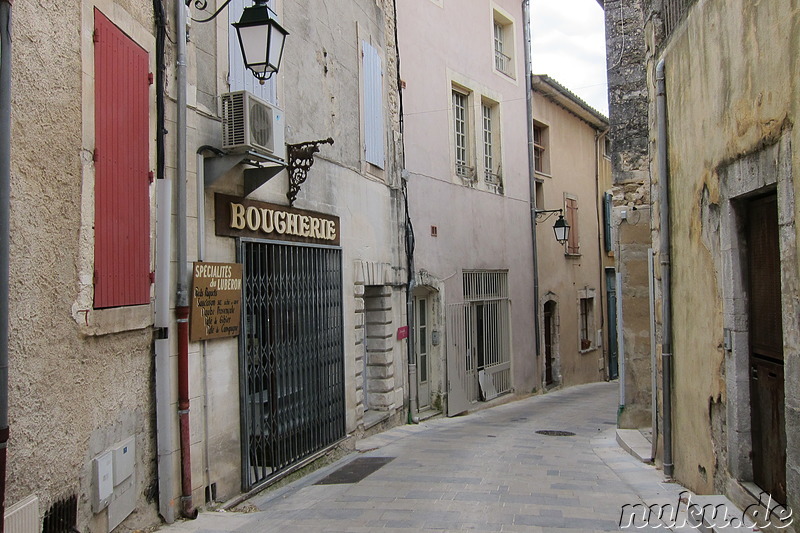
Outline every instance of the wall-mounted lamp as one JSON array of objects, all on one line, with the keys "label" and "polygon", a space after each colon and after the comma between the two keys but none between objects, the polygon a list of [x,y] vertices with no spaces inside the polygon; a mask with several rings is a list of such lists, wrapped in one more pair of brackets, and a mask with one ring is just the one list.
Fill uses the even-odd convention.
[{"label": "wall-mounted lamp", "polygon": [[546,220],[551,215],[554,213],[559,213],[559,216],[554,225],[553,228],[556,240],[562,245],[567,242],[569,237],[570,227],[564,218],[562,209],[548,210],[540,210],[536,209],[536,216],[537,222],[542,215],[542,221]]},{"label": "wall-mounted lamp", "polygon": [[[237,22],[232,24],[237,30],[237,35],[242,52],[245,65],[262,84],[274,74],[279,69],[286,37],[288,33],[277,21],[276,15],[267,5],[267,0],[255,0],[255,4],[244,9],[241,19]],[[204,23],[213,20],[232,0],[227,0],[209,17],[205,19],[192,19],[196,22]],[[194,0],[195,6],[201,10],[207,9],[207,0]],[[193,0],[186,0],[186,6],[190,5]]]}]

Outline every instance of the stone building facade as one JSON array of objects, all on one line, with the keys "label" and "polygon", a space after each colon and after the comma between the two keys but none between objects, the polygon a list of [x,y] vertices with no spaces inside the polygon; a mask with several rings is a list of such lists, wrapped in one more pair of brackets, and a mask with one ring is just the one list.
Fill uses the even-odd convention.
[{"label": "stone building facade", "polygon": [[[800,487],[797,415],[798,410],[797,311],[798,266],[796,253],[797,135],[794,127],[798,98],[792,79],[798,65],[791,43],[799,28],[789,3],[705,2],[652,2],[645,6],[642,28],[646,39],[649,104],[652,112],[661,93],[667,116],[650,113],[651,168],[655,186],[666,184],[667,196],[653,195],[654,214],[668,208],[668,227],[654,224],[653,247],[658,248],[662,239],[669,238],[669,263],[656,269],[656,280],[671,267],[671,313],[658,315],[658,324],[671,320],[672,341],[672,372],[671,413],[662,413],[671,423],[670,445],[674,465],[669,465],[676,479],[698,493],[723,493],[744,509],[759,499],[798,509]],[[656,91],[657,62],[663,69],[663,91]],[[659,168],[655,154],[665,145],[666,165]],[[660,140],[656,132],[664,119],[666,136]]]},{"label": "stone building facade", "polygon": [[[326,0],[310,10],[304,1],[274,0],[270,4],[288,35],[279,74],[261,86],[243,68],[232,23],[238,20],[245,2],[235,0],[212,22],[200,22],[215,10],[190,3],[185,51],[181,49],[183,2],[95,0],[62,3],[56,12],[22,2],[14,6],[11,250],[10,425],[6,503],[8,521],[28,514],[40,522],[48,511],[59,510],[81,531],[104,532],[120,527],[135,529],[178,518],[189,496],[193,506],[214,505],[266,484],[335,447],[347,447],[373,425],[403,422],[408,401],[407,344],[396,332],[406,321],[405,209],[393,1]],[[204,305],[196,295],[202,273],[241,264],[241,323],[226,321],[230,301],[215,314],[180,316],[180,285],[189,292],[189,311]],[[250,140],[263,148],[234,147],[225,139],[226,103],[239,90],[259,118]],[[236,337],[199,337],[191,329],[210,318],[239,331]],[[133,167],[132,190],[113,180],[129,171]],[[132,279],[132,297],[116,291]],[[115,115],[130,101],[131,116]]]}]

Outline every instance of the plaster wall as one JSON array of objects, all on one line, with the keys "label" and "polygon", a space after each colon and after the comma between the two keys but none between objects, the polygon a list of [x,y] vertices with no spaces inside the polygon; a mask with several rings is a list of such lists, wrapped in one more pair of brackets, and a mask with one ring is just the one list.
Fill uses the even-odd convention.
[{"label": "plaster wall", "polygon": [[[557,213],[537,225],[537,235],[539,275],[540,318],[547,300],[557,301],[558,323],[557,357],[560,374],[555,380],[567,386],[601,380],[605,375],[605,356],[606,322],[601,240],[601,215],[598,202],[599,178],[597,152],[597,130],[592,126],[541,94],[534,91],[534,121],[547,128],[545,158],[549,159],[549,174],[537,173],[537,178],[542,180],[542,198],[536,198],[540,209],[564,209],[566,195],[578,199],[578,226],[580,249],[580,255],[566,255],[564,247],[554,239],[552,227]],[[594,297],[591,336],[592,348],[580,349],[580,297]],[[601,342],[597,344],[598,330]]]},{"label": "plaster wall", "polygon": [[[17,3],[13,8],[12,99],[12,161],[10,231],[10,269],[9,408],[11,435],[9,443],[6,506],[36,493],[42,515],[55,500],[78,494],[78,529],[104,532],[106,515],[91,513],[92,459],[113,444],[133,435],[136,440],[136,511],[128,524],[148,524],[157,519],[152,501],[154,479],[154,448],[151,382],[151,313],[149,305],[118,311],[93,311],[91,296],[93,249],[93,75],[92,28],[95,5],[147,51],[154,49],[152,10],[149,6],[125,0],[118,2],[100,0],[96,2],[65,2],[54,12],[29,3]],[[155,116],[153,97],[150,116]]]},{"label": "plaster wall", "polygon": [[[463,300],[460,275],[463,269],[508,269],[509,293],[511,297],[512,364],[513,386],[517,392],[526,393],[539,386],[539,372],[535,354],[531,229],[525,120],[525,94],[521,6],[515,1],[455,3],[447,2],[440,4],[426,0],[415,0],[398,5],[398,22],[404,104],[405,164],[410,174],[408,184],[411,217],[415,228],[415,268],[428,285],[444,288],[438,294],[441,306]],[[480,126],[481,96],[498,103],[503,195],[489,192],[481,182],[471,187],[455,174],[452,140],[452,90],[455,85],[473,94],[468,112],[472,128]],[[514,69],[512,77],[494,70],[493,13],[495,9],[513,22]],[[479,135],[475,135],[470,149],[474,167],[481,160],[474,155],[483,153]],[[436,236],[432,236],[432,226],[436,227]]]},{"label": "plaster wall", "polygon": [[[723,338],[724,312],[723,285],[731,282],[723,276],[718,209],[731,199],[722,197],[721,168],[778,141],[784,133],[793,147],[800,146],[796,127],[798,94],[798,13],[796,3],[788,0],[754,3],[741,0],[715,1],[697,2],[665,48],[669,141],[673,291],[674,367],[674,434],[675,472],[678,479],[696,492],[710,492],[715,485],[724,484],[726,466],[715,404],[741,401],[730,395],[731,376],[727,375]],[[796,252],[784,255],[785,247],[796,239],[796,205],[788,202],[787,190],[777,190],[782,208],[781,236],[786,392],[787,473],[790,508],[799,508],[800,481],[797,414],[800,407],[796,310],[798,270]],[[790,152],[791,175],[797,175],[800,158],[795,147]],[[798,188],[796,180],[787,185],[797,197]]]}]

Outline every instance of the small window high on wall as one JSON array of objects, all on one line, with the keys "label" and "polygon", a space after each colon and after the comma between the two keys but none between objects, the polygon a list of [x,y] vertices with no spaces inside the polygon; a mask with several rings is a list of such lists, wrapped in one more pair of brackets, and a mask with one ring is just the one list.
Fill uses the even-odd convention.
[{"label": "small window high on wall", "polygon": [[104,308],[148,304],[150,300],[150,235],[149,94],[150,86],[148,53],[132,40],[99,11],[95,10],[94,76],[95,114],[95,179],[94,188],[95,208],[94,233],[94,308]]}]

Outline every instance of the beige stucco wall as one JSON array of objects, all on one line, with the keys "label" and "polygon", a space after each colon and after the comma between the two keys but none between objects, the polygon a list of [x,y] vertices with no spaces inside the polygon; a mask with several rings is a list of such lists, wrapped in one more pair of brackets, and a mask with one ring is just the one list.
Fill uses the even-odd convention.
[{"label": "beige stucco wall", "polygon": [[[543,198],[537,198],[540,209],[565,209],[565,194],[577,199],[580,255],[574,256],[564,255],[565,248],[555,240],[552,227],[558,214],[552,215],[537,225],[537,239],[539,274],[539,309],[541,314],[548,299],[557,302],[557,337],[554,357],[556,372],[554,379],[566,386],[601,380],[605,375],[606,322],[603,263],[604,252],[601,247],[602,219],[598,197],[600,191],[597,143],[598,130],[535,90],[533,108],[535,122],[546,129],[545,168],[548,174],[537,173],[537,178],[543,180]],[[580,297],[594,297],[592,344],[590,349],[580,350]],[[598,330],[602,331],[600,344],[596,343]],[[544,369],[544,360],[539,363]]]},{"label": "beige stucco wall", "polygon": [[16,3],[13,10],[11,241],[10,283],[9,396],[10,430],[6,506],[32,494],[38,495],[42,515],[55,500],[78,493],[79,529],[99,532],[103,527],[105,514],[92,515],[90,508],[92,459],[113,444],[130,436],[136,436],[137,511],[130,524],[147,524],[156,519],[154,506],[146,500],[154,480],[152,465],[154,450],[152,411],[150,305],[125,313],[91,311],[93,184],[92,32],[94,4],[148,51],[153,48],[151,7],[133,1],[85,3],[71,0],[52,12],[28,2]]},{"label": "beige stucco wall", "polygon": [[[719,231],[713,212],[728,200],[721,197],[720,168],[777,141],[785,131],[794,147],[800,146],[799,132],[794,128],[800,99],[796,83],[800,69],[796,54],[799,38],[797,5],[794,1],[750,2],[742,0],[708,0],[695,3],[686,22],[668,44],[665,52],[668,114],[672,242],[674,361],[674,445],[676,478],[695,491],[708,492],[725,481],[724,437],[716,429],[724,411],[714,408],[720,403],[742,402],[739,396],[731,395],[732,376],[726,374],[726,357],[723,347],[723,325],[726,302],[722,298],[724,284],[730,283],[720,250]],[[798,414],[799,410],[796,309],[798,271],[796,256],[784,257],[783,274],[784,330],[786,390],[787,468],[789,506],[798,509],[800,487]],[[779,189],[779,204],[789,216],[781,226],[781,246],[795,239],[796,204],[786,204],[789,191]],[[795,176],[800,170],[800,156],[795,148],[788,163]],[[788,186],[798,196],[798,181]],[[748,433],[737,437],[748,440]]]},{"label": "beige stucco wall", "polygon": [[[539,386],[539,372],[534,350],[532,252],[525,120],[526,115],[521,8],[519,2],[509,0],[461,3],[415,0],[398,4],[398,20],[402,80],[406,84],[403,92],[406,167],[410,174],[408,183],[410,210],[416,237],[415,264],[419,282],[439,291],[440,305],[463,301],[460,272],[465,269],[508,270],[509,293],[512,301],[511,321],[513,386],[517,392],[528,393]],[[473,98],[469,111],[472,131],[480,126],[480,95],[499,103],[499,113],[503,196],[487,191],[484,185],[467,186],[454,174],[451,89],[455,85],[472,92]],[[514,22],[514,59],[511,77],[494,70],[493,39],[493,9]],[[472,146],[473,166],[479,165],[482,146],[477,135]],[[439,351],[439,375],[444,375],[444,348]],[[437,237],[431,236],[431,226],[437,226]]]}]

